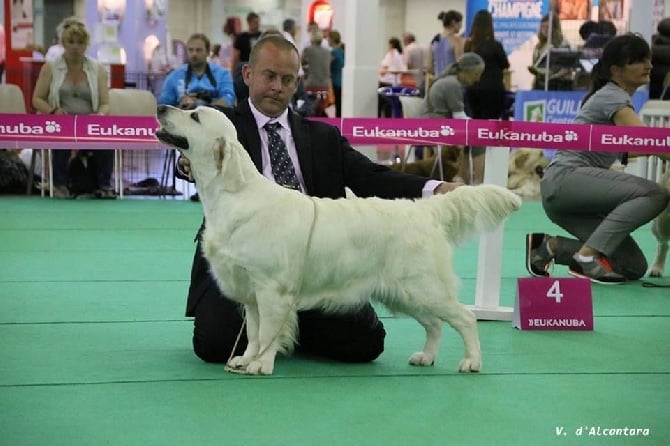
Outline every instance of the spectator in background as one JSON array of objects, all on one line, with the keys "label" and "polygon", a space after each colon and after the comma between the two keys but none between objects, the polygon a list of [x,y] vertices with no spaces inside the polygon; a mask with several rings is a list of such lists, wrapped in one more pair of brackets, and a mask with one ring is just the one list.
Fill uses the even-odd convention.
[{"label": "spectator in background", "polygon": [[587,20],[580,26],[578,31],[581,38],[584,42],[587,42],[589,38],[592,34],[597,33],[598,27],[598,23],[592,20]]},{"label": "spectator in background", "polygon": [[617,35],[617,29],[614,23],[610,20],[599,20],[597,24],[598,26],[596,32],[601,35],[607,36],[611,38]]},{"label": "spectator in background", "polygon": [[[388,49],[380,64],[379,74],[378,81],[379,79],[378,87],[386,87],[398,84],[398,71],[406,71],[406,66],[402,54],[402,46],[399,39],[395,37],[391,37],[388,42]],[[385,95],[378,94],[378,117],[383,117],[387,118],[392,117],[392,105],[389,99]]]},{"label": "spectator in background", "polygon": [[[299,49],[301,55],[306,47],[311,46],[311,37],[315,32],[323,34],[322,30],[319,27],[318,23],[314,21],[308,22],[307,28],[305,32],[302,37],[301,43]],[[321,44],[325,49],[330,49],[328,39],[323,39]]]},{"label": "spectator in background", "polygon": [[231,62],[235,93],[238,101],[248,98],[248,88],[244,82],[242,76],[242,67],[249,61],[249,57],[254,44],[257,42],[261,35],[260,26],[260,18],[258,14],[254,12],[249,12],[246,18],[248,30],[237,35],[233,44],[233,53]]},{"label": "spectator in background", "polygon": [[[109,113],[109,94],[107,73],[103,66],[84,54],[90,42],[90,35],[84,23],[75,17],[71,17],[64,20],[59,26],[62,30],[61,37],[64,53],[52,61],[44,63],[39,74],[32,97],[32,104],[38,113],[58,115],[71,114],[79,115],[88,114],[105,115]],[[53,150],[53,196],[61,198],[71,197],[70,192],[81,193],[94,192],[97,198],[117,198],[111,183],[113,167],[113,150],[96,150],[90,153],[80,150]],[[79,156],[78,165],[93,166],[95,177],[94,184],[86,184],[91,190],[79,190],[83,185],[71,183],[69,168]],[[86,164],[81,160],[86,157]]]},{"label": "spectator in background", "polygon": [[[615,25],[610,21],[603,20],[596,22],[589,20],[580,26],[579,31],[580,36],[584,41],[584,43],[580,49],[581,49],[584,58],[595,59],[599,59],[602,53],[603,48],[610,39],[616,35],[617,31]],[[587,75],[591,75],[588,71]]]},{"label": "spectator in background", "polygon": [[[504,49],[501,43],[495,40],[492,15],[487,9],[477,11],[473,19],[470,37],[466,41],[464,47],[466,52],[477,53],[485,62],[484,70],[478,82],[466,87],[466,103],[469,107],[471,117],[478,119],[500,119],[505,108],[506,96],[504,81],[504,71],[508,69],[510,65]],[[465,180],[470,184],[479,184],[483,182],[485,155],[486,147],[469,147],[468,158],[463,162],[472,166],[464,171],[472,174]]]},{"label": "spectator in background", "polygon": [[148,65],[148,86],[157,98],[158,97],[162,88],[163,83],[167,74],[172,70],[172,68],[163,44],[158,43],[152,51],[151,59]]},{"label": "spectator in background", "polygon": [[541,20],[537,35],[538,41],[533,51],[532,60],[532,65],[528,67],[529,71],[536,77],[532,88],[541,90],[545,90],[545,74],[549,73],[548,90],[571,90],[573,86],[572,83],[572,70],[567,68],[546,67],[545,63],[550,49],[557,48],[570,49],[570,44],[564,39],[560,22],[557,15],[552,14],[551,27],[551,40],[549,37],[549,29],[550,15],[545,15]]},{"label": "spectator in background", "polygon": [[332,56],[330,50],[323,47],[321,43],[323,39],[321,32],[313,32],[310,46],[305,48],[301,56],[302,67],[305,73],[304,82],[304,86],[306,91],[316,96],[316,101],[315,116],[327,117],[325,109],[329,106],[329,94],[331,87],[331,73],[330,68]]},{"label": "spectator in background", "polygon": [[282,30],[281,34],[288,40],[297,48],[297,44],[295,39],[297,32],[297,27],[296,22],[293,18],[288,18],[284,20],[282,26]]},{"label": "spectator in background", "polygon": [[207,58],[210,51],[210,41],[204,34],[197,33],[190,36],[187,42],[188,63],[170,73],[165,81],[157,103],[177,106],[184,108],[191,108],[201,104],[226,106],[230,107],[234,105],[236,98],[232,83],[230,71],[217,64],[208,62]]},{"label": "spectator in background", "polygon": [[466,89],[466,100],[470,107],[472,117],[479,119],[500,119],[504,110],[505,98],[504,71],[508,69],[510,64],[502,44],[494,38],[493,18],[489,10],[482,9],[476,13],[473,19],[470,37],[466,41],[464,46],[465,52],[473,52],[481,56],[485,63],[485,68],[479,82]]},{"label": "spectator in background", "polygon": [[[421,110],[421,116],[429,118],[444,118],[467,119],[468,117],[465,111],[464,96],[463,89],[478,82],[485,68],[485,62],[478,54],[466,51],[460,59],[445,70],[437,77],[427,90]],[[458,174],[461,180],[475,183],[483,179],[483,157],[473,158],[473,170],[470,168],[469,156],[467,160],[462,160]],[[474,164],[476,160],[480,161],[479,165]]]},{"label": "spectator in background", "polygon": [[64,48],[61,42],[62,31],[62,23],[56,27],[56,34],[54,40],[52,44],[48,49],[44,57],[44,61],[54,61],[64,53]]},{"label": "spectator in background", "polygon": [[650,99],[670,99],[670,94],[666,92],[664,96],[662,94],[664,89],[663,85],[664,81],[670,70],[670,16],[660,21],[657,27],[658,33],[653,37],[651,49],[652,55],[652,66],[650,80],[649,93]]},{"label": "spectator in background", "polygon": [[424,90],[425,69],[427,60],[426,51],[416,42],[416,38],[414,34],[410,32],[406,32],[402,35],[404,47],[403,56],[407,70],[412,71],[410,75],[416,87]]},{"label": "spectator in background", "polygon": [[208,62],[218,65],[221,65],[221,61],[219,56],[221,49],[221,44],[216,44],[212,45],[210,53],[209,52]]},{"label": "spectator in background", "polygon": [[345,52],[344,45],[341,40],[341,36],[338,30],[331,30],[328,38],[331,49],[331,63],[330,67],[331,71],[331,77],[334,99],[335,113],[336,117],[341,117],[342,82],[342,77],[345,60]]},{"label": "spectator in background", "polygon": [[228,40],[224,44],[219,53],[221,67],[222,66],[229,69],[232,74],[233,68],[232,64],[233,52],[233,47],[235,39],[238,33],[237,29],[238,19],[235,17],[228,17],[222,29],[224,34]]},{"label": "spectator in background", "polygon": [[462,14],[453,10],[446,12],[439,12],[438,19],[442,21],[443,27],[442,33],[436,34],[432,40],[430,45],[429,58],[427,66],[429,73],[434,76],[438,76],[448,67],[461,57],[464,51],[464,39],[459,35],[463,22],[463,18]]}]

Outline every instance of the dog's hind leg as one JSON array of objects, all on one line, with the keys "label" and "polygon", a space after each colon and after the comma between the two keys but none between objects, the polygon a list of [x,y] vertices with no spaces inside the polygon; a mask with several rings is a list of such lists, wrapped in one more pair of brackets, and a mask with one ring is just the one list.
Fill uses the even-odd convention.
[{"label": "dog's hind leg", "polygon": [[422,351],[415,352],[409,359],[409,364],[417,366],[433,366],[438,352],[444,322],[437,317],[420,314],[407,314],[411,316],[419,322],[424,327],[426,334],[426,340]]},{"label": "dog's hind leg", "polygon": [[458,372],[478,372],[481,368],[481,352],[476,319],[473,313],[459,302],[451,299],[447,299],[431,309],[431,315],[419,314],[409,314],[417,320],[425,328],[427,337],[425,346],[423,351],[413,354],[410,358],[410,365],[430,365],[437,355],[443,322],[446,322],[460,334],[464,343],[465,355],[459,364]]},{"label": "dog's hind leg", "polygon": [[235,369],[245,369],[259,353],[259,314],[257,305],[254,304],[244,305],[245,311],[245,319],[248,342],[247,347],[243,355],[232,358],[229,362],[229,366]]},{"label": "dog's hind leg", "polygon": [[455,306],[450,311],[446,322],[460,334],[464,342],[465,354],[464,358],[459,362],[459,372],[478,372],[481,368],[481,351],[476,318],[472,312],[459,302],[455,302]]}]

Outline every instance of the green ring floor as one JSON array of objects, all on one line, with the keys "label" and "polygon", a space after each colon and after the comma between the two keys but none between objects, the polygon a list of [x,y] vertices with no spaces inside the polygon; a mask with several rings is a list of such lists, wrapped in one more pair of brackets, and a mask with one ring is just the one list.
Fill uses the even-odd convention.
[{"label": "green ring floor", "polygon": [[[203,364],[191,351],[192,322],[183,316],[195,233],[202,217],[200,204],[178,200],[57,200],[9,197],[0,199],[0,409],[0,445],[408,445],[670,445],[670,288],[643,288],[638,282],[616,287],[592,286],[596,330],[592,332],[518,331],[508,322],[479,322],[483,354],[483,372],[471,376],[455,372],[463,347],[455,331],[446,328],[440,355],[434,368],[409,367],[407,357],[423,343],[423,330],[411,319],[395,317],[380,309],[387,331],[386,352],[375,362],[361,365],[343,364],[299,356],[278,359],[273,377],[248,377],[226,373],[221,365]],[[513,306],[517,277],[524,277],[524,233],[532,231],[559,232],[544,215],[538,202],[528,202],[506,222],[501,304]],[[456,249],[456,269],[462,279],[461,301],[473,304],[477,258],[477,240]],[[655,251],[655,242],[647,225],[634,235],[650,258]],[[618,427],[648,429],[648,436],[603,435]],[[564,267],[554,267],[556,276],[566,275]]]}]

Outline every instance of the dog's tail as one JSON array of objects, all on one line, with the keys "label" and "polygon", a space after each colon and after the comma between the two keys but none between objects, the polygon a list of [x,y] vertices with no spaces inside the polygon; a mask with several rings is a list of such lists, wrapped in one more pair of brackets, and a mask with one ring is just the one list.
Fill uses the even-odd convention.
[{"label": "dog's tail", "polygon": [[452,242],[459,242],[471,236],[493,230],[507,217],[514,211],[520,208],[522,201],[520,197],[506,188],[494,185],[481,185],[477,186],[462,186],[444,195],[431,198],[439,201],[437,208],[439,219]]}]

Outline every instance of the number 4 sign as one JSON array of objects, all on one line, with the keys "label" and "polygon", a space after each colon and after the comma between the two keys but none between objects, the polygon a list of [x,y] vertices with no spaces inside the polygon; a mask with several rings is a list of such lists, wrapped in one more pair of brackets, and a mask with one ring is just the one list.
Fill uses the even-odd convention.
[{"label": "number 4 sign", "polygon": [[570,278],[519,278],[517,284],[517,293],[513,316],[513,326],[522,330],[593,330],[593,313],[591,287],[590,281],[586,279]]}]

